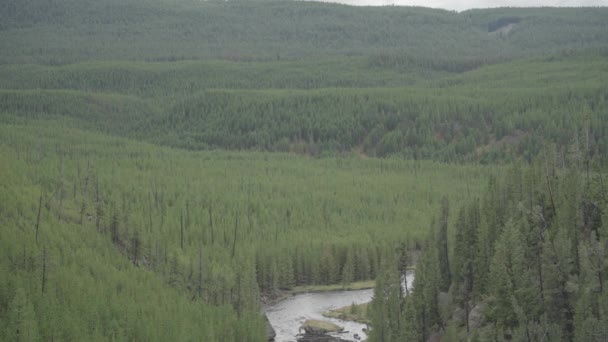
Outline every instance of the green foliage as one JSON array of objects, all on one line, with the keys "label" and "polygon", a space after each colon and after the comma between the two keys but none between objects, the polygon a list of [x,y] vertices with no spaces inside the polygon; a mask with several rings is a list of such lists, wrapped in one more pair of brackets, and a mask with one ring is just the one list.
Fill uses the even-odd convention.
[{"label": "green foliage", "polygon": [[21,288],[18,288],[13,299],[8,308],[9,316],[7,324],[7,340],[24,342],[28,341],[37,341],[39,337],[38,334],[37,323],[34,311],[31,302],[27,299],[25,291]]},{"label": "green foliage", "polygon": [[[8,0],[0,4],[0,218],[0,340],[147,340],[264,341],[264,321],[259,314],[260,295],[300,287],[377,280],[371,311],[371,341],[427,340],[433,332],[448,329],[448,336],[463,338],[456,329],[473,321],[468,315],[486,303],[485,319],[491,327],[466,337],[502,339],[601,340],[606,335],[606,207],[603,157],[608,155],[605,9],[500,9],[453,12],[420,8],[358,8],[333,4],[276,1],[220,2],[141,0],[74,1]],[[447,162],[491,163],[518,159],[532,164],[512,166],[503,179],[491,176],[485,196],[477,196],[488,175],[502,176],[502,167],[441,164]],[[414,246],[422,247],[413,295],[403,298],[400,279],[415,259]],[[448,201],[462,207],[458,215],[448,216]],[[439,211],[438,220],[427,230],[429,218]]]},{"label": "green foliage", "polygon": [[[417,268],[415,290],[406,300],[402,313],[416,319],[416,325],[405,325],[404,333],[419,340],[426,340],[431,332],[446,328],[447,339],[541,341],[598,341],[605,338],[607,292],[604,285],[607,279],[608,261],[604,252],[606,248],[606,211],[605,165],[602,159],[590,159],[590,150],[580,148],[575,143],[572,147],[560,150],[548,145],[541,156],[528,166],[513,165],[501,182],[491,177],[482,206],[475,200],[463,206],[454,225],[456,231],[453,246],[452,270],[454,277],[448,293],[438,293],[437,285],[439,261],[433,248],[438,242],[434,240],[425,246]],[[434,319],[435,301],[439,301],[442,321]],[[489,262],[483,262],[483,254],[492,256]],[[455,309],[449,310],[452,293]]]},{"label": "green foliage", "polygon": [[[418,325],[417,330],[418,339],[423,340],[427,340],[431,333],[444,324],[441,320],[438,303],[439,285],[440,287],[437,253],[424,253],[420,258],[419,265],[416,269],[416,278],[414,282],[414,293],[420,292],[420,294],[412,297],[416,311],[416,316]],[[427,243],[426,249],[430,249],[431,245]]]},{"label": "green foliage", "polygon": [[508,222],[503,231],[496,245],[496,250],[490,266],[488,293],[490,297],[488,303],[490,309],[488,313],[488,319],[497,323],[500,328],[507,329],[514,327],[518,324],[517,310],[520,306],[525,305],[527,309],[533,309],[525,312],[534,315],[539,305],[537,297],[527,298],[525,291],[529,291],[533,284],[527,283],[526,274],[523,268],[526,265],[524,253],[522,249],[525,243],[516,225],[512,222]]},{"label": "green foliage", "polygon": [[[603,57],[582,54],[555,60],[534,60],[487,67],[457,76],[430,81],[405,88],[379,88],[391,84],[399,86],[410,82],[386,68],[380,72],[362,65],[359,58],[340,64],[335,61],[242,64],[221,62],[141,63],[90,63],[57,67],[16,65],[0,66],[0,120],[13,123],[36,119],[61,121],[66,125],[187,149],[217,149],[287,151],[318,156],[346,153],[385,157],[393,155],[449,161],[489,161],[520,158],[530,159],[537,155],[543,142],[550,141],[563,147],[584,130],[588,130],[590,150],[602,155],[608,152],[608,143],[603,133],[606,129],[606,63]],[[311,70],[301,79],[299,70]],[[309,82],[301,80],[307,77],[315,78]]]},{"label": "green foliage", "polygon": [[[602,30],[605,9],[506,9],[476,10],[458,13],[420,8],[363,8],[307,2],[195,2],[183,0],[170,4],[163,1],[62,1],[52,6],[41,0],[9,1],[1,12],[3,53],[0,68],[0,110],[2,122],[21,122],[26,118],[58,119],[69,125],[186,149],[243,149],[305,153],[316,156],[355,153],[384,157],[394,155],[450,161],[472,161],[489,162],[520,157],[532,161],[545,141],[564,147],[585,127],[590,127],[589,142],[592,152],[606,155],[608,148],[606,137],[606,36]],[[488,26],[497,27],[515,25],[507,34],[488,35]]]},{"label": "green foliage", "polygon": [[374,295],[371,304],[370,320],[373,327],[369,336],[369,341],[401,341],[401,327],[402,321],[401,314],[401,281],[394,261],[390,260],[383,265],[376,279],[376,285],[374,289]]},{"label": "green foliage", "polygon": [[348,249],[346,253],[346,257],[344,263],[342,267],[341,276],[341,280],[344,285],[346,285],[352,283],[354,279],[355,274],[355,269],[354,258],[352,249]]},{"label": "green foliage", "polygon": [[[497,60],[572,49],[606,46],[603,22],[607,11],[602,8],[585,9],[503,9],[475,10],[459,13],[442,10],[412,7],[358,7],[310,2],[256,1],[203,2],[190,0],[150,1],[132,0],[80,1],[68,0],[51,4],[41,0],[6,0],[0,12],[0,24],[3,53],[0,63],[22,63],[63,64],[86,60],[128,60],[171,61],[188,59],[219,58],[242,61],[294,59],[352,55],[376,55],[371,63],[401,67],[424,64],[449,70],[461,70]],[[488,35],[488,26],[516,17],[520,20],[508,35]]]},{"label": "green foliage", "polygon": [[437,244],[440,280],[439,289],[440,291],[445,292],[449,289],[451,282],[451,274],[448,247],[448,228],[449,206],[448,198],[443,198],[441,205],[441,213],[439,219],[439,226],[437,240]]},{"label": "green foliage", "polygon": [[[2,228],[0,270],[0,317],[3,326],[15,327],[9,317],[17,289],[22,288],[35,313],[27,325],[43,339],[121,339],[235,341],[258,341],[264,339],[264,322],[259,315],[259,293],[268,294],[279,289],[303,285],[326,284],[373,279],[379,272],[378,266],[397,245],[412,246],[426,236],[427,216],[440,205],[435,199],[444,196],[456,202],[466,199],[467,188],[478,192],[479,188],[473,181],[501,168],[442,164],[430,161],[411,161],[400,159],[312,158],[288,154],[228,152],[189,152],[126,140],[72,128],[50,118],[0,126],[0,178],[0,224]],[[38,241],[34,237],[41,188],[42,201]]]},{"label": "green foliage", "polygon": [[351,311],[349,311],[351,315],[357,315],[358,311],[358,309],[357,305],[353,302],[351,305],[350,310]]}]

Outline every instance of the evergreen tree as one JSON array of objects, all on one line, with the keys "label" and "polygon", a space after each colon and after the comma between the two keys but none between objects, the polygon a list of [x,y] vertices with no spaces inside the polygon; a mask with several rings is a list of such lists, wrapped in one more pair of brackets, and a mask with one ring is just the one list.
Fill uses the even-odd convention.
[{"label": "evergreen tree", "polygon": [[279,260],[279,267],[278,271],[279,283],[279,287],[282,289],[291,289],[295,285],[295,281],[292,260],[288,252],[284,250],[281,257]]},{"label": "evergreen tree", "polygon": [[346,256],[343,267],[342,266],[341,279],[342,283],[344,286],[348,285],[354,281],[354,277],[355,269],[353,253],[351,248],[347,248]]},{"label": "evergreen tree", "polygon": [[369,335],[370,342],[380,342],[387,341],[390,337],[390,333],[388,321],[388,312],[389,310],[387,306],[385,278],[383,275],[376,278],[373,296],[369,313],[372,326],[372,329]]},{"label": "evergreen tree", "polygon": [[441,211],[440,213],[437,242],[437,246],[439,263],[439,275],[440,273],[439,287],[440,291],[447,292],[451,283],[451,274],[448,251],[448,232],[449,204],[448,200],[445,196],[441,202]]},{"label": "evergreen tree", "polygon": [[475,283],[476,275],[475,262],[477,258],[478,248],[479,214],[479,208],[477,200],[472,202],[468,209],[462,208],[459,213],[456,225],[456,237],[454,253],[455,297],[458,305],[464,309],[465,313],[464,322],[468,333],[469,327],[468,322],[473,298],[474,290],[476,290]]},{"label": "evergreen tree", "polygon": [[578,295],[575,307],[575,317],[574,322],[575,334],[574,336],[576,341],[599,341],[608,337],[608,293],[604,288],[605,274],[608,266],[608,262],[605,251],[605,240],[598,241],[594,231],[592,232],[588,240],[582,243],[579,248],[581,256],[581,273],[579,283]]},{"label": "evergreen tree", "polygon": [[376,280],[376,285],[374,289],[374,294],[371,305],[371,317],[372,329],[369,338],[370,341],[388,342],[395,341],[401,341],[402,332],[401,327],[402,320],[401,303],[401,284],[395,261],[391,260],[383,264],[379,275]]},{"label": "evergreen tree", "polygon": [[523,285],[517,279],[522,277],[524,257],[521,247],[523,240],[515,224],[511,221],[508,222],[496,244],[496,251],[492,259],[490,266],[490,273],[488,286],[490,297],[488,306],[489,308],[488,317],[490,321],[496,322],[495,326],[502,332],[506,331],[515,327],[518,323],[515,306],[520,305],[517,300],[516,291],[523,290],[517,287]]},{"label": "evergreen tree", "polygon": [[433,247],[437,242],[428,240],[425,244],[416,268],[416,277],[414,281],[413,291],[405,301],[411,301],[411,307],[407,310],[413,310],[415,317],[415,322],[416,329],[412,329],[411,325],[404,326],[401,334],[411,336],[415,333],[417,341],[426,341],[432,332],[444,328],[444,323],[441,319],[438,300],[439,290],[439,275],[437,254]]},{"label": "evergreen tree", "polygon": [[414,306],[414,302],[410,296],[404,298],[403,310],[402,317],[400,337],[401,337],[401,341],[418,341],[418,327],[417,322],[416,311]]}]

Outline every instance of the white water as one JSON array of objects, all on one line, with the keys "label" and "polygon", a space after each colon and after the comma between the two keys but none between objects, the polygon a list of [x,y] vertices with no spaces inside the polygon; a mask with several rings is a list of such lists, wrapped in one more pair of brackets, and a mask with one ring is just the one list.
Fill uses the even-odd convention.
[{"label": "white water", "polygon": [[[287,342],[296,341],[299,327],[308,319],[326,320],[343,327],[346,333],[334,334],[334,335],[346,340],[356,341],[353,334],[358,334],[363,341],[367,336],[363,331],[365,324],[324,317],[322,314],[330,310],[351,305],[352,303],[359,304],[370,302],[373,296],[373,289],[366,289],[366,290],[311,293],[299,294],[281,301],[273,305],[265,307],[265,312],[270,322],[276,333],[275,342]],[[408,288],[411,289],[414,278],[414,272],[408,272],[407,277]]]}]

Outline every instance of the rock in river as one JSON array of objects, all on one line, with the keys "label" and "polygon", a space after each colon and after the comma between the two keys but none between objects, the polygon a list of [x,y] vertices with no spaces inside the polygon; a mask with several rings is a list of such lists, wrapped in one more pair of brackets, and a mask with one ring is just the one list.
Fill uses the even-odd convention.
[{"label": "rock in river", "polygon": [[300,330],[304,330],[305,333],[302,337],[298,338],[298,342],[346,342],[345,340],[335,337],[326,334],[331,333],[339,332],[343,331],[343,328],[337,325],[330,322],[319,320],[307,320],[300,328]]},{"label": "rock in river", "polygon": [[305,333],[310,334],[323,334],[343,331],[343,328],[337,325],[327,321],[310,319],[306,321],[300,328],[300,330],[304,330]]}]

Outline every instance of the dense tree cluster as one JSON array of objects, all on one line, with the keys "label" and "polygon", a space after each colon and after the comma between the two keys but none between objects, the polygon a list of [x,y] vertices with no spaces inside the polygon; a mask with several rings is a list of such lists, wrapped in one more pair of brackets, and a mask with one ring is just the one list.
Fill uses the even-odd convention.
[{"label": "dense tree cluster", "polygon": [[[474,161],[489,162],[520,157],[530,160],[537,155],[543,143],[552,142],[563,148],[574,138],[573,132],[588,124],[590,148],[594,154],[603,155],[608,152],[606,128],[606,60],[595,53],[558,56],[553,58],[497,65],[409,87],[384,88],[376,86],[380,76],[365,68],[359,83],[375,88],[360,88],[353,83],[360,60],[317,78],[327,67],[332,68],[333,62],[285,64],[277,67],[284,79],[267,72],[268,64],[261,63],[245,67],[239,64],[213,63],[142,65],[142,70],[135,64],[90,64],[65,67],[2,67],[0,71],[5,76],[0,83],[0,110],[3,120],[11,122],[27,119],[63,119],[75,126],[181,148],[281,151],[318,155],[356,152],[381,157],[394,155],[448,161]],[[298,66],[311,68],[310,79],[315,89],[310,89],[296,78]],[[214,65],[222,66],[225,74],[204,78]],[[277,87],[285,89],[252,89],[259,73],[259,86]],[[398,75],[386,77],[398,83]],[[132,71],[115,70],[116,65]],[[341,83],[341,88],[325,88]],[[233,89],[213,89],[225,86]]]},{"label": "dense tree cluster", "polygon": [[[3,50],[0,63],[24,63],[63,64],[87,60],[125,60],[168,61],[217,58],[242,61],[314,58],[326,56],[367,55],[378,53],[406,54],[420,60],[445,60],[445,56],[455,63],[481,57],[491,60],[535,55],[564,50],[606,46],[605,24],[606,8],[574,9],[505,9],[475,10],[458,13],[443,10],[411,7],[359,7],[299,1],[276,1],[106,0],[102,2],[91,0],[65,0],[50,2],[42,0],[5,0],[0,6],[0,25]],[[508,36],[488,35],[488,27],[504,22],[507,17],[521,20]]]},{"label": "dense tree cluster", "polygon": [[[570,118],[572,112],[581,113],[593,127],[590,144],[596,153],[605,154],[608,149],[605,133],[606,45],[603,9],[509,9],[475,10],[460,13],[420,8],[362,8],[307,2],[220,2],[176,1],[170,6],[162,1],[59,1],[52,4],[39,0],[17,1],[6,1],[0,14],[5,50],[0,67],[0,110],[5,121],[61,117],[75,126],[181,148],[286,151],[316,155],[356,152],[379,157],[394,155],[450,161],[497,161],[522,156],[530,161],[546,141],[565,146],[584,120]],[[514,24],[512,30],[498,37],[486,31]],[[534,57],[538,59],[505,63],[521,57]]]},{"label": "dense tree cluster", "polygon": [[384,247],[399,240],[407,250],[426,235],[426,219],[436,205],[436,199],[444,195],[457,202],[480,190],[474,180],[486,177],[490,167],[443,165],[428,161],[326,158],[316,159],[288,154],[217,152],[191,152],[160,147],[67,127],[64,121],[48,119],[1,124],[0,131],[0,226],[0,339],[17,340],[15,330],[45,339],[120,339],[234,341],[261,341],[264,337],[263,321],[259,315],[261,297],[301,285],[343,284],[375,278],[383,260],[392,252]]},{"label": "dense tree cluster", "polygon": [[[0,340],[136,340],[261,341],[266,338],[259,303],[281,291],[304,285],[348,284],[355,281],[377,279],[376,294],[370,309],[373,341],[426,340],[437,332],[455,341],[477,336],[486,340],[537,340],[540,335],[555,340],[600,340],[606,336],[606,240],[604,159],[608,152],[607,9],[500,9],[453,12],[421,8],[397,7],[362,8],[302,1],[94,0],[4,0],[0,6]],[[404,298],[402,279],[415,262],[416,282],[413,294]],[[487,164],[517,161],[503,179],[504,166]],[[474,200],[490,174],[488,190],[481,200]],[[439,213],[428,230],[429,217]]]},{"label": "dense tree cluster", "polygon": [[[603,159],[591,159],[586,139],[582,138],[569,148],[563,149],[549,146],[543,149],[543,154],[529,165],[512,165],[503,179],[491,178],[482,201],[474,200],[464,206],[457,212],[452,235],[453,242],[449,268],[444,267],[448,258],[441,248],[436,249],[434,243],[440,243],[445,236],[443,223],[438,225],[437,234],[426,245],[418,264],[413,294],[399,301],[387,300],[387,305],[376,313],[373,341],[396,341],[405,336],[418,341],[426,341],[431,334],[443,334],[448,341],[469,339],[501,341],[599,341],[606,338],[608,299],[606,288],[608,261],[605,252],[607,245],[605,166]],[[389,270],[392,275],[379,278],[376,283],[386,289],[384,282],[399,273]],[[400,312],[401,324],[392,323],[392,311]],[[382,338],[377,335],[386,330],[396,338]],[[453,279],[447,289],[441,280]],[[399,284],[398,277],[391,284]]]}]

